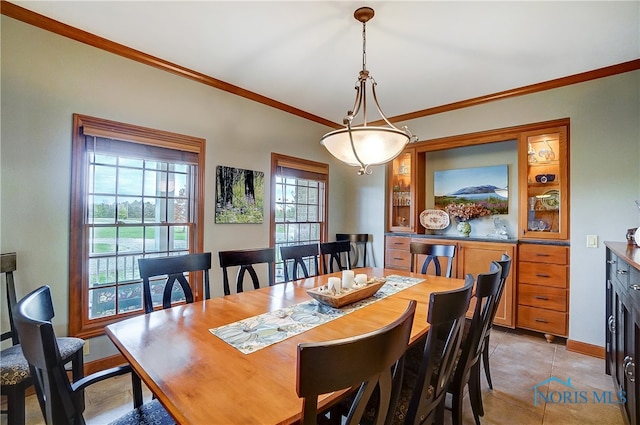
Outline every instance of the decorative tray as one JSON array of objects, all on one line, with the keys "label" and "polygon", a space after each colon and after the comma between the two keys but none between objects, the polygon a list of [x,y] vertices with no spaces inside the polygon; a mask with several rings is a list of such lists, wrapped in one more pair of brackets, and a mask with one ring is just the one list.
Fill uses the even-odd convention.
[{"label": "decorative tray", "polygon": [[449,215],[445,211],[436,209],[428,209],[423,211],[420,215],[420,222],[426,229],[435,230],[439,230],[444,229],[449,226],[450,222]]},{"label": "decorative tray", "polygon": [[356,284],[353,288],[347,289],[343,289],[340,294],[335,294],[325,285],[308,290],[307,292],[311,297],[320,302],[335,308],[340,308],[372,296],[385,284],[386,280],[385,278],[373,278],[368,281],[366,285],[360,286]]}]

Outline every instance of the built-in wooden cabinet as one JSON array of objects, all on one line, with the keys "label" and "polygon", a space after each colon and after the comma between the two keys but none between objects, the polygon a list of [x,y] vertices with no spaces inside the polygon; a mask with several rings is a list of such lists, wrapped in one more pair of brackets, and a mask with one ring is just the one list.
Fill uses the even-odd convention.
[{"label": "built-in wooden cabinet", "polygon": [[568,337],[569,297],[569,246],[524,243],[519,245],[518,254],[518,293],[517,326],[523,328],[544,333],[548,341],[552,341],[555,336]]},{"label": "built-in wooden cabinet", "polygon": [[568,153],[567,126],[559,126],[520,133],[518,150],[519,174],[519,227],[521,232],[519,238],[526,239],[567,240],[569,236],[569,210]]},{"label": "built-in wooden cabinet", "polygon": [[420,205],[424,205],[424,154],[419,158],[414,148],[409,147],[393,160],[387,168],[388,193],[388,230],[394,232],[416,232],[419,228],[419,212]]},{"label": "built-in wooden cabinet", "polygon": [[[605,367],[606,373],[612,376],[616,391],[615,395],[620,402],[621,409],[627,424],[640,425],[640,377],[638,377],[638,361],[640,357],[640,247],[620,242],[605,242],[606,248],[606,309],[605,318],[606,340],[605,354],[606,358]],[[622,397],[626,398],[626,402],[621,402]]]},{"label": "built-in wooden cabinet", "polygon": [[[410,268],[410,255],[409,247],[411,242],[452,245],[456,245],[456,254],[452,269],[452,278],[463,278],[467,274],[471,274],[475,277],[480,273],[489,272],[491,261],[501,259],[502,254],[508,254],[512,259],[512,272],[508,277],[494,322],[496,324],[513,328],[515,324],[515,314],[514,310],[516,298],[514,273],[516,257],[516,245],[512,243],[468,241],[463,241],[448,239],[439,239],[404,236],[387,236],[385,240],[386,249],[385,254],[385,267],[406,270]],[[422,264],[424,257],[419,255],[417,259],[418,264]],[[426,271],[432,274],[435,273],[431,268]],[[443,258],[441,262],[447,260]]]}]

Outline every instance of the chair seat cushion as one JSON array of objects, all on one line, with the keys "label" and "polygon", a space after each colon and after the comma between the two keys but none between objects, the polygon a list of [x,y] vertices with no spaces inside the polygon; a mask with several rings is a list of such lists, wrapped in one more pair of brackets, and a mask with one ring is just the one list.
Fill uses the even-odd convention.
[{"label": "chair seat cushion", "polygon": [[16,385],[21,383],[30,377],[29,365],[23,355],[22,350],[20,345],[15,345],[5,349],[0,352],[0,382],[2,386],[9,385]]},{"label": "chair seat cushion", "polygon": [[83,339],[72,337],[58,337],[57,342],[60,353],[61,359],[67,359],[78,351],[81,350],[85,342]]},{"label": "chair seat cushion", "polygon": [[[20,344],[18,344],[5,349],[0,352],[0,381],[1,385],[16,385],[21,383],[30,377],[29,365],[24,357]],[[61,358],[67,360],[82,348],[85,342],[83,339],[71,337],[58,337],[57,341],[60,352]]]},{"label": "chair seat cushion", "polygon": [[155,399],[131,411],[110,424],[111,425],[175,425],[175,421],[163,407],[157,399]]}]

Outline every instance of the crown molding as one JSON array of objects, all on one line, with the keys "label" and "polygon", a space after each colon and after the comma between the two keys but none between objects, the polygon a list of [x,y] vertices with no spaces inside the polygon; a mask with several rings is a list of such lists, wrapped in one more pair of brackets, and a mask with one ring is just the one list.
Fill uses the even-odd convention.
[{"label": "crown molding", "polygon": [[[0,13],[6,16],[91,46],[192,80],[283,111],[326,126],[337,129],[344,127],[342,125],[251,91],[131,48],[57,21],[16,5],[5,0],[0,0]],[[539,92],[628,72],[640,69],[640,58],[630,61],[610,66],[569,76],[452,103],[420,110],[388,118],[392,122],[400,122],[479,105],[495,101]],[[382,120],[370,123],[370,125],[380,125],[385,123]]]}]

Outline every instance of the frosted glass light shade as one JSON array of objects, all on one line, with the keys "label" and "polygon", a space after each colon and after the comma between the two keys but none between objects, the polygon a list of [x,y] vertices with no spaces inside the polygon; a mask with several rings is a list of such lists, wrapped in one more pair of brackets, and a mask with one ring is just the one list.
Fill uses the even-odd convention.
[{"label": "frosted glass light shade", "polygon": [[341,161],[353,166],[370,165],[376,165],[385,163],[391,160],[400,154],[409,141],[410,137],[408,134],[398,129],[386,127],[361,126],[351,128],[355,150],[360,160],[357,159],[352,148],[348,128],[333,131],[324,135],[321,140],[321,144],[335,157]]}]

